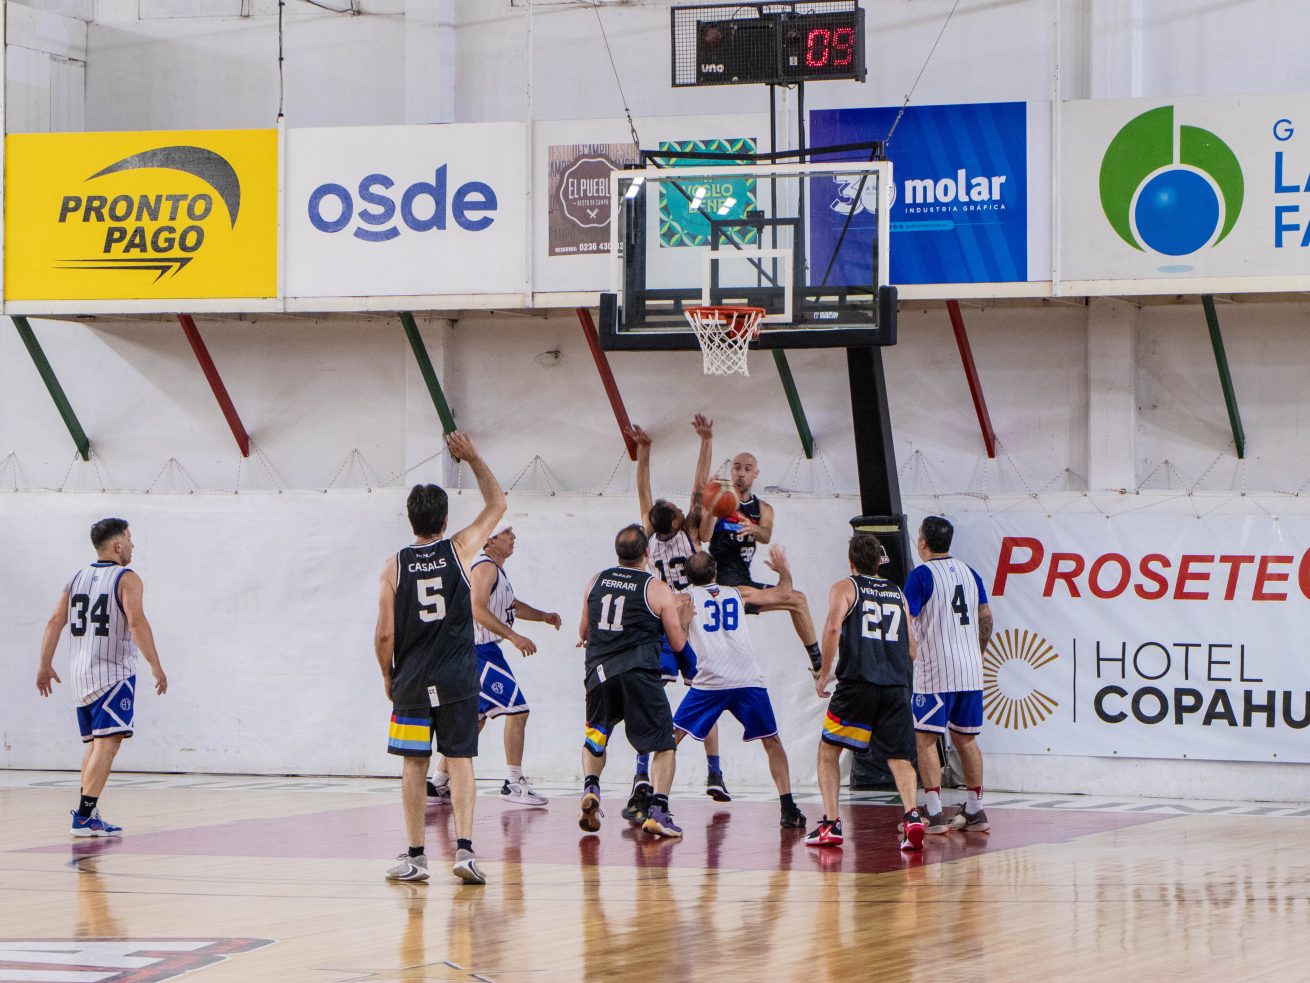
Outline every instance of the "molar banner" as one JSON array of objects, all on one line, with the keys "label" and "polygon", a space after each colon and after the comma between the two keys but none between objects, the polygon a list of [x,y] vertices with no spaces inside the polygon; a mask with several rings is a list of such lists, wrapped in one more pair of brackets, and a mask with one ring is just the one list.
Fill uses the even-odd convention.
[{"label": "molar banner", "polygon": [[526,132],[520,124],[448,124],[416,126],[306,129],[288,131],[286,197],[287,297],[417,296],[523,292],[526,273]]},{"label": "molar banner", "polygon": [[996,630],[984,657],[985,748],[993,752],[1247,761],[1310,761],[1310,661],[1304,627],[1310,612],[1310,517],[1230,515],[1016,516],[960,516],[957,525],[958,554],[975,565],[988,589]]},{"label": "molar banner", "polygon": [[5,198],[5,295],[8,300],[26,301],[269,298],[277,294],[278,147],[275,130],[13,134],[6,137]]}]

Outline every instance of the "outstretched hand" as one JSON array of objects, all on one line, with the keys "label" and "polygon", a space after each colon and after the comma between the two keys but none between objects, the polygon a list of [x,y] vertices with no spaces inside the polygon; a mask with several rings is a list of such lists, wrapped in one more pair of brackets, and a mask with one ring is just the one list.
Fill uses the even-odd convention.
[{"label": "outstretched hand", "polygon": [[634,424],[629,426],[625,432],[627,436],[640,446],[650,446],[651,442],[651,438],[647,432],[638,425]]},{"label": "outstretched hand", "polygon": [[472,439],[467,433],[460,431],[454,431],[447,435],[446,441],[450,454],[455,458],[462,461],[473,461],[479,457],[479,453]]},{"label": "outstretched hand", "polygon": [[784,548],[781,545],[775,544],[770,546],[767,558],[764,564],[771,570],[781,575],[789,569],[789,562]]},{"label": "outstretched hand", "polygon": [[693,418],[692,425],[698,435],[703,439],[712,437],[713,429],[713,422],[702,414],[698,413]]}]

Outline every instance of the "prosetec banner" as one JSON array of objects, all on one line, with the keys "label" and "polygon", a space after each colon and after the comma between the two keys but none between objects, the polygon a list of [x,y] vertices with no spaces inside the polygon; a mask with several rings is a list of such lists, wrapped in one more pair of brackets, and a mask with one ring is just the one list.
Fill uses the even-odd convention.
[{"label": "prosetec banner", "polygon": [[[1186,280],[1213,278],[1233,279],[1230,289],[1281,289],[1296,285],[1258,278],[1306,277],[1310,265],[1310,94],[1159,100],[1090,101],[1064,104],[1061,116],[1058,173],[1060,237],[1059,260],[1063,292],[1173,292],[1187,289]],[[1117,281],[1099,288],[1089,280]]]},{"label": "prosetec banner", "polygon": [[978,569],[989,591],[996,632],[984,658],[985,745],[988,751],[1149,758],[1308,762],[1310,755],[1310,665],[1304,628],[1310,608],[1310,519],[1293,517],[1131,515],[1127,516],[1015,516],[962,517],[957,524],[960,553]]},{"label": "prosetec banner", "polygon": [[278,151],[276,131],[268,130],[16,134],[6,137],[5,202],[5,296],[7,300],[131,300],[275,297],[277,290]]},{"label": "prosetec banner", "polygon": [[438,125],[293,130],[288,133],[286,194],[287,296],[294,297],[457,295],[522,291],[526,283],[526,129],[520,124],[450,124]]},{"label": "prosetec banner", "polygon": [[[811,146],[828,146],[885,139],[895,123],[896,128],[886,153],[894,168],[891,221],[890,282],[897,284],[935,284],[1027,281],[1028,271],[1027,106],[1022,102],[908,107],[897,124],[898,108],[822,110],[810,113]],[[870,256],[876,231],[876,199],[872,187],[860,198],[861,188],[844,178],[813,179],[810,197],[811,256],[831,257],[844,234],[840,257]],[[869,283],[868,264],[853,260],[838,260],[832,283]],[[867,160],[868,151],[816,156],[816,160]],[[850,242],[868,242],[869,249],[852,249]]]}]

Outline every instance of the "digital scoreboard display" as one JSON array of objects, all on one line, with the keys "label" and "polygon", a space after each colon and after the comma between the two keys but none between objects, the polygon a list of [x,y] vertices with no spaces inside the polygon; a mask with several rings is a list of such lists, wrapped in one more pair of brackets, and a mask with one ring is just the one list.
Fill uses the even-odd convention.
[{"label": "digital scoreboard display", "polygon": [[702,20],[696,24],[696,85],[747,84],[786,84],[814,80],[845,79],[863,81],[866,76],[863,10],[856,8],[844,11],[813,13],[783,12],[750,19]]}]

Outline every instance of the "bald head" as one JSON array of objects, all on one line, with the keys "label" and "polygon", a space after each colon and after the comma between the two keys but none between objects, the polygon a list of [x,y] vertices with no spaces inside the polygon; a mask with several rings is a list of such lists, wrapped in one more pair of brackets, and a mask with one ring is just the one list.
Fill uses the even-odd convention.
[{"label": "bald head", "polygon": [[758,465],[755,456],[746,451],[735,456],[732,461],[732,478],[733,484],[739,495],[744,498],[749,496],[754,483],[759,473]]}]

